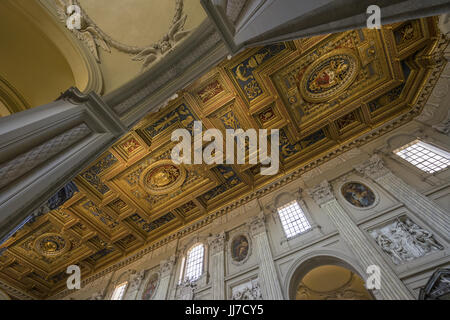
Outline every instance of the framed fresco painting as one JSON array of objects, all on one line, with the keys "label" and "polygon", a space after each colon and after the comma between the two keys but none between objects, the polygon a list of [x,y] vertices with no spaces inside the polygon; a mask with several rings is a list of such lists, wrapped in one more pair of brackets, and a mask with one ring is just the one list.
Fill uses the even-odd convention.
[{"label": "framed fresco painting", "polygon": [[374,191],[366,185],[362,183],[355,181],[346,183],[341,187],[341,191],[342,195],[346,201],[356,208],[363,209],[371,207],[375,204],[376,198]]}]

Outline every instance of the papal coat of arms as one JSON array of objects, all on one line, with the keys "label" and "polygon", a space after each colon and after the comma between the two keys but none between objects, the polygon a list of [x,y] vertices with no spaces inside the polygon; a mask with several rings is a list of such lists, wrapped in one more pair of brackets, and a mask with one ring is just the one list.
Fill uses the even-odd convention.
[{"label": "papal coat of arms", "polygon": [[359,67],[359,63],[358,59],[351,49],[340,49],[330,53],[316,61],[306,69],[301,78],[299,87],[302,97],[306,100],[312,102],[321,102],[336,97],[351,85],[358,75]]}]

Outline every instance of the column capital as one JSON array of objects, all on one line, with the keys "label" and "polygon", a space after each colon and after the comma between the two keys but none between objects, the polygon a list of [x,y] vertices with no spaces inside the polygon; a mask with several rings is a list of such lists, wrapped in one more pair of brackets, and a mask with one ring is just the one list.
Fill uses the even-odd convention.
[{"label": "column capital", "polygon": [[260,214],[256,216],[251,218],[249,222],[247,223],[250,230],[250,234],[253,236],[259,235],[260,234],[264,232],[266,232],[265,219],[264,213],[262,211]]},{"label": "column capital", "polygon": [[224,251],[225,237],[225,232],[221,232],[221,233],[208,237],[208,242],[210,249],[211,254],[213,255]]},{"label": "column capital", "polygon": [[375,180],[390,173],[391,171],[386,167],[382,158],[378,154],[374,154],[370,159],[364,162],[360,165],[354,167],[355,170],[361,174],[365,176]]},{"label": "column capital", "polygon": [[175,255],[172,255],[169,259],[165,260],[162,260],[160,263],[160,271],[161,277],[165,277],[169,275],[172,271],[176,261],[176,259]]},{"label": "column capital", "polygon": [[320,206],[335,199],[331,186],[327,180],[325,180],[317,186],[313,188],[307,190],[308,194],[313,198],[316,203]]},{"label": "column capital", "polygon": [[130,277],[130,290],[137,290],[141,284],[142,280],[144,280],[145,276],[145,270],[138,271],[134,270],[133,270]]}]

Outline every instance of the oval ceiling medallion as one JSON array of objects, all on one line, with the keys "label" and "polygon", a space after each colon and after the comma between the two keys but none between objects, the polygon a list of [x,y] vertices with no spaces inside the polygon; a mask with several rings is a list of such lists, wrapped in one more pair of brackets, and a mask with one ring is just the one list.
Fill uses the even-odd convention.
[{"label": "oval ceiling medallion", "polygon": [[70,242],[62,236],[58,234],[52,233],[48,233],[40,236],[35,240],[34,246],[36,251],[41,254],[48,257],[54,257],[59,256],[67,252],[70,248]]},{"label": "oval ceiling medallion", "polygon": [[359,62],[357,57],[351,50],[345,49],[339,49],[328,54],[320,58],[307,68],[300,83],[300,91],[303,98],[308,101],[313,102],[322,102],[338,96],[350,86],[357,77],[359,69]]},{"label": "oval ceiling medallion", "polygon": [[186,170],[181,166],[174,164],[172,160],[163,160],[155,163],[149,167],[143,172],[141,180],[141,185],[145,188],[147,192],[154,195],[167,194],[174,191],[184,183],[186,176]]}]

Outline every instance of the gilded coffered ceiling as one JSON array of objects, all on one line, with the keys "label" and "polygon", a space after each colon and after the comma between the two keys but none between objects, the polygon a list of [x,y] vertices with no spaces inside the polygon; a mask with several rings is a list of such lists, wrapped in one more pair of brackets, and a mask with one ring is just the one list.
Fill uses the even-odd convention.
[{"label": "gilded coffered ceiling", "polygon": [[[74,180],[79,190],[64,206],[30,222],[4,245],[4,251],[0,258],[0,280],[23,289],[35,297],[43,298],[64,289],[66,278],[65,268],[71,264],[79,264],[85,278],[131,256],[159,246],[193,231],[236,206],[276,188],[307,171],[343,152],[367,142],[411,120],[420,113],[424,101],[423,88],[427,93],[439,75],[442,65],[438,56],[447,43],[439,35],[434,17],[391,25],[379,30],[358,30],[250,49],[223,62],[179,93],[177,98],[156,113],[150,114],[109,150],[87,168]],[[214,128],[221,130],[243,128],[280,129],[280,170],[277,176],[262,176],[258,165],[176,165],[169,158],[175,143],[170,141],[173,130],[185,127],[191,134],[194,120],[201,120],[205,129]]]}]

